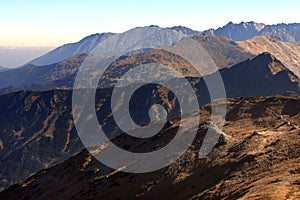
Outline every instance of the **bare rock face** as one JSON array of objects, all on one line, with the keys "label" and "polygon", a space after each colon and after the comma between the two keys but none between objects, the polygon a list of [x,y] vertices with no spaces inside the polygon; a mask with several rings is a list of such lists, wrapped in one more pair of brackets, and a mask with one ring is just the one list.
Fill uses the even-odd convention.
[{"label": "bare rock face", "polygon": [[286,42],[298,42],[300,39],[300,24],[298,23],[285,24],[267,25],[261,23],[257,23],[252,21],[250,22],[242,22],[238,24],[233,23],[231,22],[222,27],[219,28],[215,30],[213,29],[208,30],[203,32],[203,34],[207,34],[220,35],[224,36],[234,41],[239,41],[246,40],[252,38],[256,36],[274,36]]}]

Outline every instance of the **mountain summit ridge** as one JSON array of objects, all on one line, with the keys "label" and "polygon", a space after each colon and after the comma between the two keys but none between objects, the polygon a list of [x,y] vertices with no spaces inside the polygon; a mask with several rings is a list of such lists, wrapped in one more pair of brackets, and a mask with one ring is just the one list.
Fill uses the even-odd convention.
[{"label": "mountain summit ridge", "polygon": [[[78,54],[89,53],[102,42],[112,36],[113,36],[125,33],[117,33],[106,32],[104,33],[96,33],[85,37],[77,42],[65,44],[43,55],[28,62],[27,64],[32,64],[40,66],[43,65],[47,65],[56,63]],[[185,36],[191,36],[200,34],[200,32],[191,29],[183,26],[177,26],[165,28],[160,27],[156,25],[149,25],[151,26],[136,27],[125,32],[130,32],[128,31],[134,32],[134,30],[139,30],[156,29],[162,33],[164,32],[173,31],[176,33],[181,34]],[[161,37],[167,37],[167,35],[162,34]]]},{"label": "mountain summit ridge", "polygon": [[230,22],[224,26],[216,29],[211,29],[201,32],[204,34],[222,35],[232,40],[237,41],[247,40],[256,36],[263,36],[261,35],[270,36],[275,36],[279,38],[285,42],[296,42],[300,41],[300,23],[291,23],[287,24],[283,23],[268,25],[267,24],[250,21],[251,22],[246,22],[236,23]]},{"label": "mountain summit ridge", "polygon": [[[163,28],[159,26],[155,25],[140,27],[132,28],[134,29],[143,28],[141,29],[153,28],[157,28],[162,31],[166,31],[171,30],[184,35],[185,36],[196,36],[201,34],[208,35],[215,35],[224,36],[234,41],[246,40],[254,37],[263,35],[276,37],[286,42],[300,42],[300,23],[296,23],[284,24],[284,23],[272,25],[267,25],[263,23],[258,23],[251,21],[249,22],[242,22],[238,24],[231,22],[228,23],[224,26],[217,29],[210,29],[203,31],[197,31],[181,25],[171,27]],[[47,65],[59,62],[64,60],[77,54],[88,53],[98,45],[98,44],[111,36],[118,34],[116,33],[107,32],[105,33],[98,33],[90,35],[80,40],[80,41],[63,45],[27,63],[27,64],[42,65]]]}]

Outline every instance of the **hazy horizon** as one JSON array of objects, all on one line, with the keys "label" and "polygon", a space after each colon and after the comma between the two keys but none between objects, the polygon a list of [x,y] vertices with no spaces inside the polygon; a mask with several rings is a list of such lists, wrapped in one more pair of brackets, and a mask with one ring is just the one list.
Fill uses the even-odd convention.
[{"label": "hazy horizon", "polygon": [[0,40],[0,47],[5,47],[0,50],[0,66],[9,67],[17,67],[45,53],[49,50],[67,43],[71,43],[76,42],[90,34],[108,32],[120,33],[135,27],[142,26],[157,25],[161,27],[169,27],[180,25],[196,30],[201,31],[212,28],[216,29],[225,25],[230,21],[236,23],[252,21],[268,24],[289,23],[295,22],[295,19],[300,19],[300,13],[298,9],[300,6],[300,2],[295,0],[281,1],[275,2],[271,0],[262,1],[256,0],[240,2],[236,0],[222,1],[213,0],[209,1],[187,0],[159,1],[161,0],[146,1],[137,1],[133,0],[123,1],[119,0],[105,1],[92,0],[78,1],[71,1],[47,0],[43,1],[31,0],[24,1],[20,0],[4,0],[0,2],[0,23],[1,27]]},{"label": "hazy horizon", "polygon": [[56,47],[6,47],[0,46],[0,65],[1,67],[10,68],[15,68],[20,66],[28,62],[33,59],[33,58],[38,57],[46,53],[55,48]]}]

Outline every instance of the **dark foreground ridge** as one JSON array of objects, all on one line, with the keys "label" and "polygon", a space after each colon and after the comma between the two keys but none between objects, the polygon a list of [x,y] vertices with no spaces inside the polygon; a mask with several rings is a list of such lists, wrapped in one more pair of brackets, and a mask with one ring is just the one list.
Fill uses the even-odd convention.
[{"label": "dark foreground ridge", "polygon": [[[178,160],[168,167],[154,172],[143,174],[132,174],[110,169],[98,162],[85,150],[59,165],[41,171],[22,182],[15,185],[0,193],[0,199],[131,199],[234,199],[238,198],[245,199],[299,199],[300,184],[300,129],[298,125],[300,121],[300,98],[296,97],[260,97],[229,99],[228,104],[225,128],[220,132],[221,136],[214,150],[205,158],[199,159],[197,155],[202,140],[208,126],[210,105],[209,104],[201,108],[201,121],[197,136],[189,150]],[[118,139],[119,146],[129,150],[136,150],[147,148],[151,143],[137,144],[133,142],[129,146],[125,135],[121,135]],[[156,137],[152,143],[166,144],[164,135],[170,135],[179,125],[176,119],[163,133],[161,137]]]}]

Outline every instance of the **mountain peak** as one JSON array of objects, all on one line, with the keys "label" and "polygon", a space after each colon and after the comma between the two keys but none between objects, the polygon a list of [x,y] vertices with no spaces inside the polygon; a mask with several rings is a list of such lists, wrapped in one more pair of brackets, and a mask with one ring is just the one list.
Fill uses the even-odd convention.
[{"label": "mountain peak", "polygon": [[290,82],[296,82],[294,81],[300,82],[298,77],[278,60],[274,55],[268,52],[264,52],[251,59],[249,59],[232,67],[232,69],[238,70],[240,74],[251,74],[251,78],[256,79],[261,78],[262,80],[271,76],[275,76],[279,73],[282,72],[281,74],[281,78],[286,81]]},{"label": "mountain peak", "polygon": [[262,66],[269,66],[273,63],[279,66],[283,70],[290,70],[284,66],[274,55],[268,52],[264,52],[260,54],[251,60],[255,63],[258,64],[260,64]]},{"label": "mountain peak", "polygon": [[[87,36],[80,40],[79,42],[86,40],[90,38],[93,38],[97,37],[101,36],[99,37],[106,35],[114,35],[117,33],[108,32],[104,32],[102,33],[95,33]],[[72,42],[71,44],[73,44]]]},{"label": "mountain peak", "polygon": [[268,52],[264,52],[262,53],[253,59],[253,61],[257,63],[261,63],[262,65],[267,67],[270,72],[274,75],[280,72],[284,71],[288,73],[291,80],[294,80],[296,77],[292,71],[291,71],[285,66],[272,54]]},{"label": "mountain peak", "polygon": [[148,27],[154,28],[152,27],[157,28],[161,28],[157,25],[151,25]]},{"label": "mountain peak", "polygon": [[263,23],[259,23],[252,21],[248,21],[250,22],[244,22],[236,23],[230,22],[224,26],[212,31],[213,30],[207,30],[202,33],[207,34],[209,34],[222,35],[232,40],[237,41],[241,41],[246,40],[252,38],[256,36],[263,36],[261,35],[270,36],[275,36],[279,38],[283,41],[293,42],[298,41],[300,41],[300,23],[284,24],[284,23],[272,25],[267,25]]},{"label": "mountain peak", "polygon": [[200,33],[200,32],[189,28],[181,25],[177,25],[179,26],[168,27],[167,29],[169,29],[175,31],[176,31],[185,35],[192,36],[199,35]]},{"label": "mountain peak", "polygon": [[129,30],[141,29],[145,29],[154,28],[161,29],[161,27],[157,25],[150,25],[146,26],[138,26],[132,29]]},{"label": "mountain peak", "polygon": [[275,57],[275,56],[268,52],[264,52],[260,54],[254,59],[266,59],[270,61],[278,61]]},{"label": "mountain peak", "polygon": [[257,55],[262,53],[265,51],[267,51],[273,55],[279,60],[288,68],[292,71],[299,77],[300,77],[300,72],[299,68],[300,64],[300,49],[298,45],[296,43],[284,42],[277,36],[256,36],[248,40],[242,41],[238,41],[237,44],[243,48],[248,52]]}]

